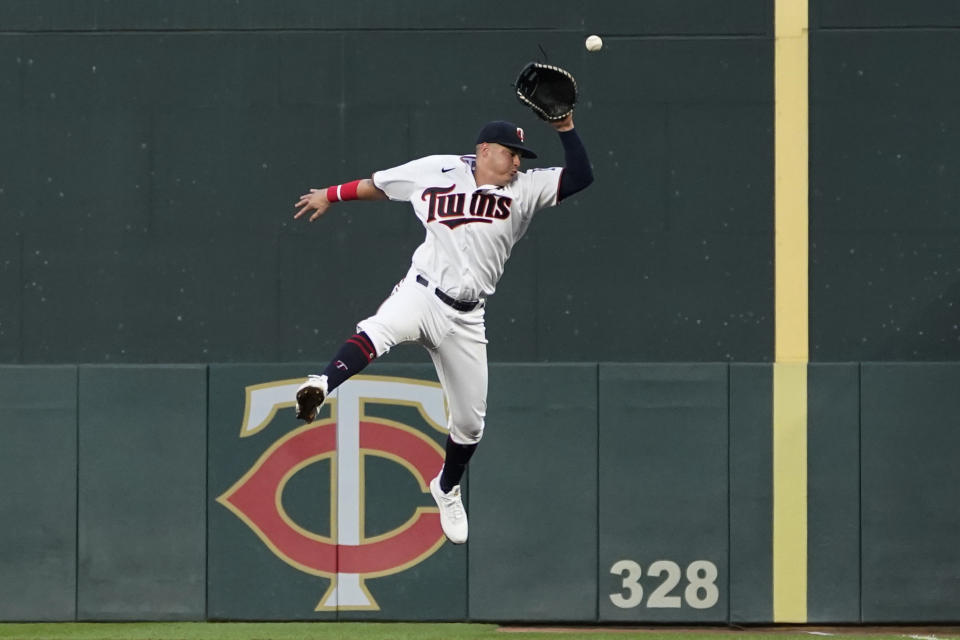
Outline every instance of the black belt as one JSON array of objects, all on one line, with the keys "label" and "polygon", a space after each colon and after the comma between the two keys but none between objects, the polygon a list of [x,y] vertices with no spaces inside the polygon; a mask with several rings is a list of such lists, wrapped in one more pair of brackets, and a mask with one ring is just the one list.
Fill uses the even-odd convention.
[{"label": "black belt", "polygon": [[[434,288],[434,292],[437,297],[446,304],[458,311],[467,312],[474,310],[480,304],[480,300],[458,300],[448,295],[438,288]],[[420,284],[429,288],[429,282],[422,276],[418,274],[415,280]]]}]

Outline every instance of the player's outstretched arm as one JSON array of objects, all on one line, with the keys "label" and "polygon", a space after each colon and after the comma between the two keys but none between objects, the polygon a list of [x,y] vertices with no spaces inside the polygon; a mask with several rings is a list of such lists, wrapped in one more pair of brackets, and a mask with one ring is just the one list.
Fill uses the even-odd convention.
[{"label": "player's outstretched arm", "polygon": [[565,159],[565,164],[558,191],[558,202],[559,202],[584,189],[592,183],[594,179],[591,165],[585,148],[574,128],[572,112],[561,120],[549,123],[557,131],[564,149]]},{"label": "player's outstretched arm", "polygon": [[336,185],[322,189],[310,189],[309,193],[302,195],[295,206],[300,208],[294,216],[296,220],[309,211],[314,211],[308,220],[312,222],[325,213],[334,202],[349,200],[385,200],[389,197],[374,184],[372,179],[367,178],[340,185]]}]

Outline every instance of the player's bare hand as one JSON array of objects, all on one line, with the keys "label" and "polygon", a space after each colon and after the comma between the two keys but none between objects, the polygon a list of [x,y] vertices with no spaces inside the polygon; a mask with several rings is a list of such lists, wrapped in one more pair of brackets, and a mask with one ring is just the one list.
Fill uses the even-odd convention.
[{"label": "player's bare hand", "polygon": [[573,117],[572,112],[562,119],[558,121],[550,122],[550,124],[556,131],[560,132],[572,130],[574,128]]},{"label": "player's bare hand", "polygon": [[300,208],[293,218],[298,219],[308,212],[312,210],[314,211],[307,221],[311,222],[315,220],[325,213],[331,204],[327,198],[325,189],[310,189],[309,193],[302,195],[295,206]]}]

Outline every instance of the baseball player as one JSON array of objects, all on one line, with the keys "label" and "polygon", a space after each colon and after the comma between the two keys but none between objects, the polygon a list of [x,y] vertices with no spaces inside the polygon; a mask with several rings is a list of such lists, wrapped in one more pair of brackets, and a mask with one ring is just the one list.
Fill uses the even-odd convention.
[{"label": "baseball player", "polygon": [[374,173],[372,177],[310,191],[299,198],[295,219],[312,211],[311,222],[323,215],[333,203],[351,200],[392,200],[409,202],[426,230],[426,238],[413,254],[410,269],[373,316],[359,322],[356,334],[348,338],[321,375],[310,375],[297,392],[297,417],[311,423],[330,392],[398,344],[415,341],[428,349],[446,397],[449,414],[444,466],[430,484],[431,493],[438,506],[443,530],[450,542],[462,545],[468,538],[468,524],[460,493],[460,481],[484,431],[487,389],[487,366],[484,309],[486,299],[493,294],[512,249],[526,231],[535,212],[557,204],[588,186],[594,179],[586,151],[574,128],[572,113],[550,125],[557,131],[565,153],[565,166],[520,171],[521,158],[536,158],[519,126],[500,120],[483,125],[476,140],[475,155],[432,155]]}]

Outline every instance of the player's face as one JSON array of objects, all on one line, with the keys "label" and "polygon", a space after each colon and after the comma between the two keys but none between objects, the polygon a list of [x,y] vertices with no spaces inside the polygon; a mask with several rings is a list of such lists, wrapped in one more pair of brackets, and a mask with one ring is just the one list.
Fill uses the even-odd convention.
[{"label": "player's face", "polygon": [[501,186],[505,186],[514,180],[519,169],[521,159],[519,153],[515,150],[497,143],[482,143],[477,162],[482,164],[484,172],[493,178],[489,182]]}]

